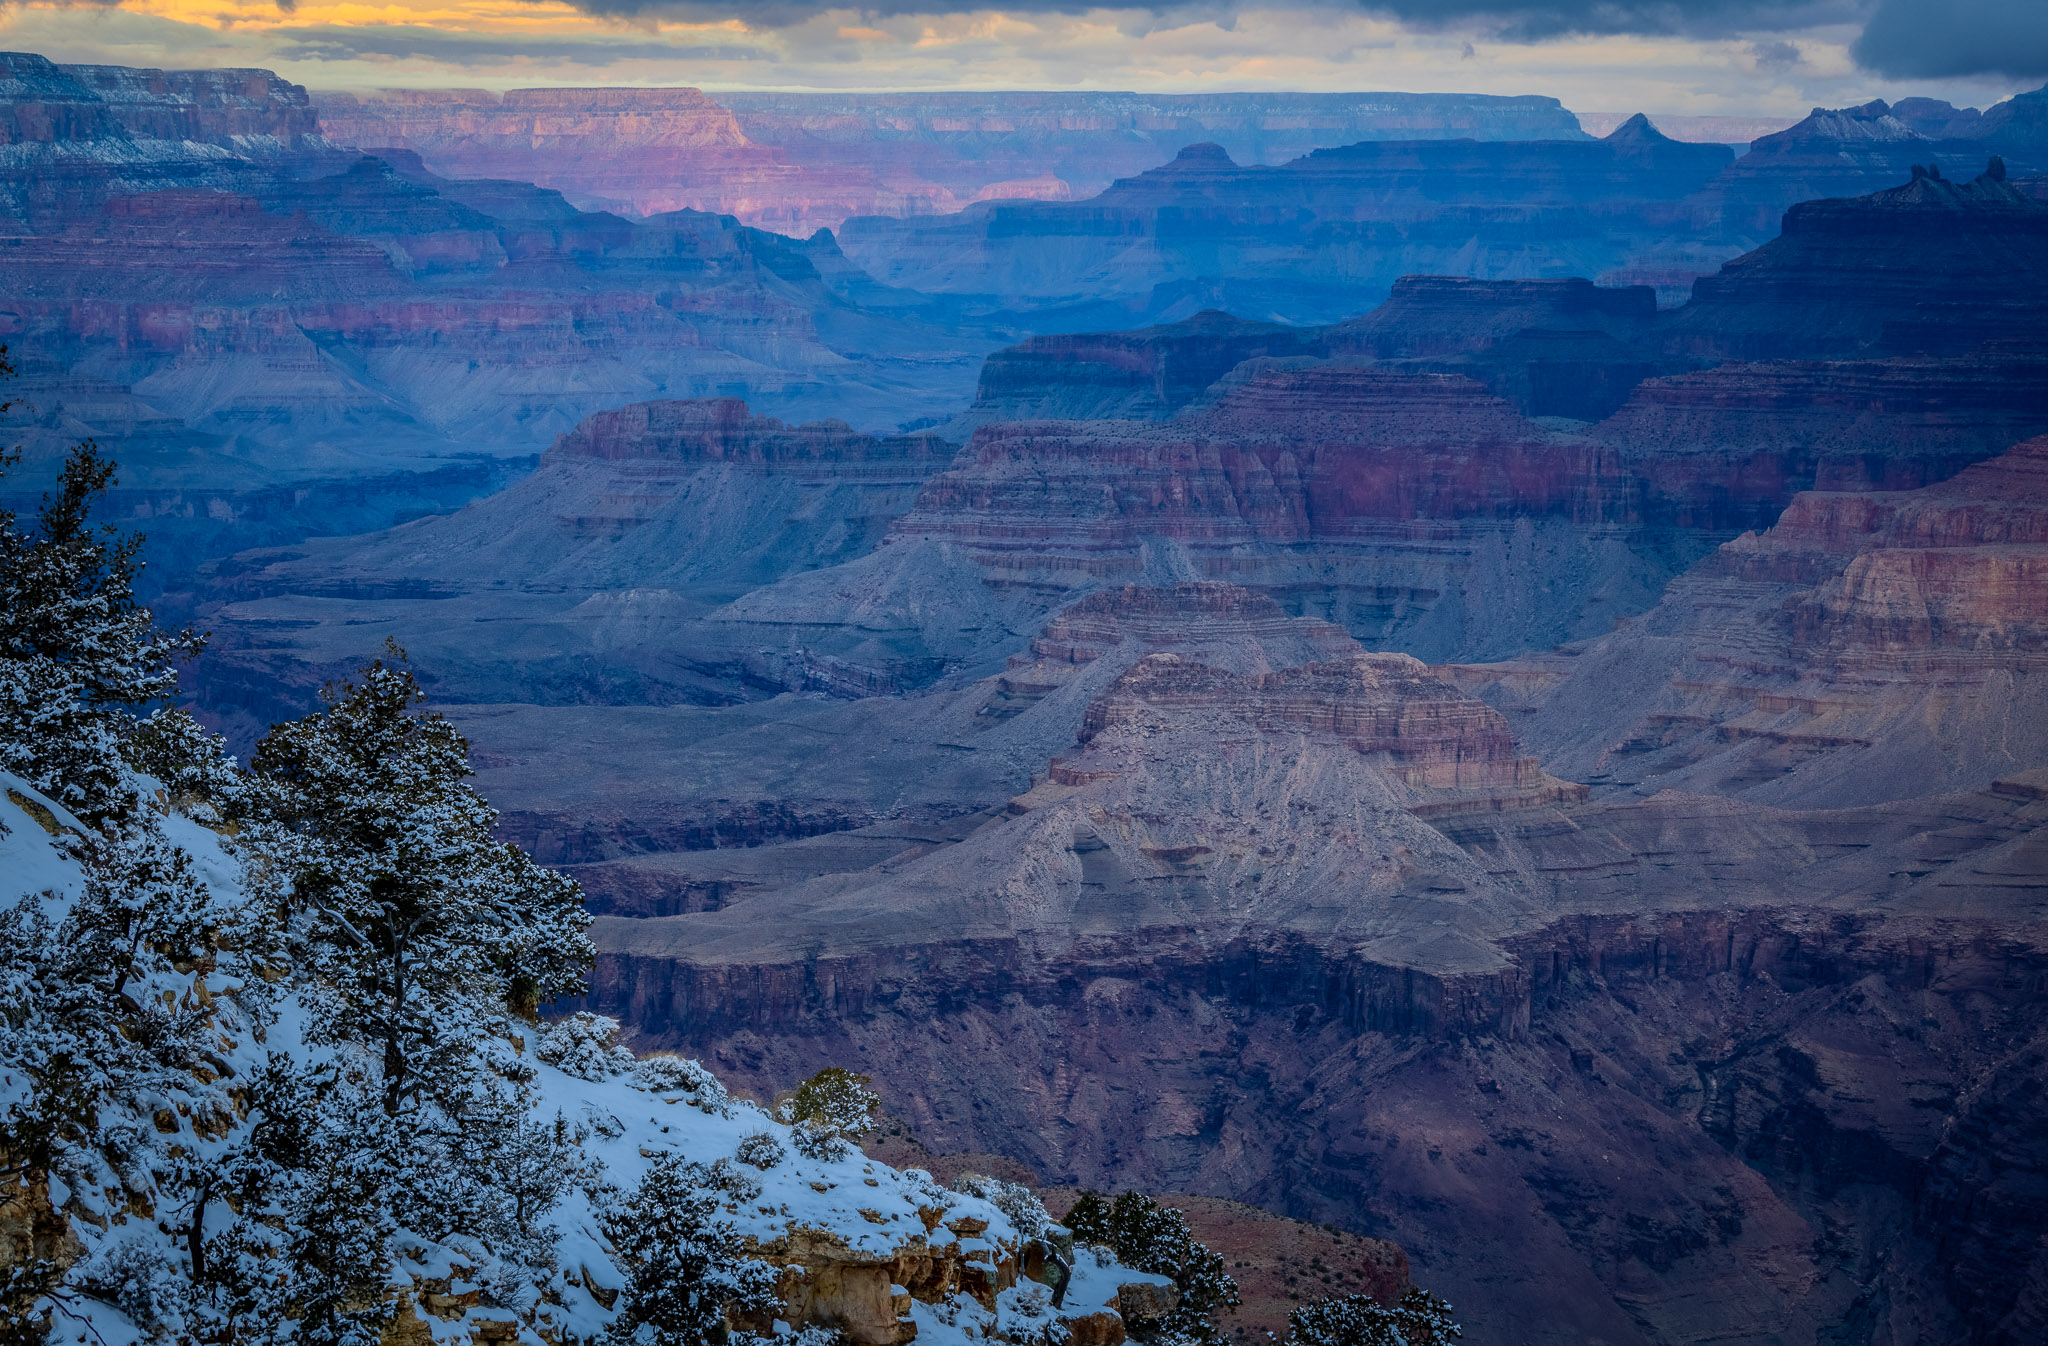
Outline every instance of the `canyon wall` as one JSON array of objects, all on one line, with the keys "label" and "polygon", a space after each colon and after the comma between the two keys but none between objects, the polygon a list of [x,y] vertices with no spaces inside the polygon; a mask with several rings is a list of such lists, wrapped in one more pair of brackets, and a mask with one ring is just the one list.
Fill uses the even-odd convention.
[{"label": "canyon wall", "polygon": [[317,101],[322,133],[349,147],[415,149],[434,170],[456,177],[513,177],[561,189],[582,204],[648,214],[687,208],[732,214],[747,224],[802,236],[857,215],[942,215],[983,199],[1071,199],[1093,195],[1120,177],[1164,163],[1188,143],[1218,139],[1248,162],[1280,162],[1322,147],[1369,139],[1439,138],[1524,139],[1578,136],[1577,122],[1551,98],[1426,94],[893,93],[889,94],[735,93],[707,96],[694,89],[605,89],[383,91],[374,95],[322,94]]}]

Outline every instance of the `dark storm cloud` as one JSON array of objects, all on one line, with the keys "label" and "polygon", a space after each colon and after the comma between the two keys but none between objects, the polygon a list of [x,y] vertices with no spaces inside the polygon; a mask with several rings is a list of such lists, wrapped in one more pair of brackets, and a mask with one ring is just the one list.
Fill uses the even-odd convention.
[{"label": "dark storm cloud", "polygon": [[626,60],[746,61],[769,59],[769,54],[757,48],[734,46],[679,46],[644,40],[565,40],[555,37],[534,39],[443,31],[419,26],[284,28],[276,31],[284,43],[279,54],[293,60],[344,61],[368,59],[422,58],[453,65],[493,65],[521,57],[560,64],[603,66]]},{"label": "dark storm cloud", "polygon": [[2026,79],[2048,78],[2048,4],[2038,0],[1880,0],[1851,52],[1859,64],[1880,74],[1903,78],[1939,78],[1986,74]]},{"label": "dark storm cloud", "polygon": [[[1716,36],[1747,32],[1780,31],[1854,20],[1868,8],[1869,0],[1363,0],[1306,0],[1309,4],[1367,10],[1425,28],[1478,27],[1508,41],[1532,41],[1574,34],[1680,34]],[[855,0],[575,0],[586,12],[620,16],[655,12],[699,19],[739,18],[756,27],[791,27],[827,11],[856,11],[879,17],[968,11],[994,8],[1023,13],[1071,14],[1096,9],[1148,9],[1185,18],[1225,21],[1237,11],[1259,7],[1256,3],[1167,0],[880,0],[880,4]],[[1304,0],[1272,0],[1275,7]]]},{"label": "dark storm cloud", "polygon": [[[1853,49],[1860,65],[1893,78],[1993,75],[2033,78],[2048,75],[2048,0],[1266,0],[1274,7],[1310,5],[1361,9],[1429,30],[1467,29],[1497,41],[1525,43],[1576,36],[1631,35],[1719,38],[1868,23]],[[795,26],[826,12],[855,12],[878,18],[995,9],[1017,13],[1076,14],[1096,9],[1148,10],[1175,22],[1233,23],[1237,12],[1262,6],[1262,0],[867,0],[571,0],[588,13],[616,17],[658,14],[696,20],[740,19],[752,26],[771,29]],[[1796,53],[1784,44],[1758,43],[1751,52],[1762,66],[1781,68],[1796,63]]]}]

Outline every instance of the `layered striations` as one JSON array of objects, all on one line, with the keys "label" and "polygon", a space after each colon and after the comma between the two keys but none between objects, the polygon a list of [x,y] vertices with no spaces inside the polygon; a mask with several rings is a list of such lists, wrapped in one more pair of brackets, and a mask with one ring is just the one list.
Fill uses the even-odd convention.
[{"label": "layered striations", "polygon": [[2034,439],[1937,485],[1905,493],[1817,492],[1799,496],[1769,531],[1744,534],[1673,585],[1658,608],[1602,641],[1510,668],[1466,671],[1460,680],[1517,711],[1524,740],[1560,769],[1610,791],[1646,794],[1665,788],[1704,790],[1773,802],[1854,803],[1976,783],[2048,760],[2048,707],[2043,704],[2043,658],[2048,652],[2048,608],[2041,602],[2048,565],[2048,439]]},{"label": "layered striations", "polygon": [[318,103],[322,130],[338,142],[370,150],[388,146],[416,149],[435,170],[457,177],[511,176],[558,188],[583,203],[649,214],[685,207],[732,214],[749,224],[801,235],[837,226],[851,215],[931,215],[991,199],[1065,199],[1093,195],[1117,178],[1155,166],[1191,142],[1219,139],[1250,162],[1280,162],[1315,149],[1370,138],[1523,139],[1577,135],[1577,123],[1551,98],[1465,95],[1365,94],[898,93],[888,94],[742,93],[707,96],[695,89],[385,91],[367,96],[324,94]]}]

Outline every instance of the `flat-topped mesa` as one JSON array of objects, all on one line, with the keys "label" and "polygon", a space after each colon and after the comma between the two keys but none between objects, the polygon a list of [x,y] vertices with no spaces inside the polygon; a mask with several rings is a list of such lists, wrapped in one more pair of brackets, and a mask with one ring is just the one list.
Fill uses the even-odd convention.
[{"label": "flat-topped mesa", "polygon": [[640,403],[592,415],[560,437],[548,452],[548,458],[566,461],[593,459],[616,463],[727,464],[758,467],[828,467],[874,463],[915,463],[932,469],[952,456],[955,446],[932,435],[875,436],[857,433],[843,421],[829,419],[790,426],[777,418],[753,415],[745,401],[735,398],[665,400]]},{"label": "flat-topped mesa", "polygon": [[86,88],[69,70],[33,53],[0,52],[0,146],[87,142],[126,138],[126,131],[103,99]]},{"label": "flat-topped mesa", "polygon": [[244,155],[299,149],[325,150],[306,89],[261,69],[166,70],[97,65],[60,65],[30,53],[0,52],[0,144],[77,143],[135,140],[186,142],[224,146]]},{"label": "flat-topped mesa", "polygon": [[1042,661],[1071,664],[1090,663],[1129,639],[1158,649],[1214,642],[1220,637],[1249,639],[1263,645],[1298,644],[1310,651],[1309,658],[1338,659],[1357,653],[1355,642],[1335,624],[1291,616],[1271,597],[1229,583],[1186,583],[1169,586],[1126,586],[1092,593],[1054,615],[1033,639],[1028,654],[1011,657],[1013,669]]},{"label": "flat-topped mesa", "polygon": [[984,363],[970,417],[980,424],[995,419],[1058,419],[1160,418],[1179,410],[1243,361],[1254,358],[1322,355],[1324,334],[1318,329],[1248,321],[1217,310],[1207,310],[1181,322],[1130,331],[1038,336],[990,355]]},{"label": "flat-topped mesa", "polygon": [[1681,354],[1727,359],[1862,358],[1912,354],[1965,354],[1993,340],[2037,340],[2048,327],[2048,206],[2016,188],[1997,165],[1967,184],[1947,181],[1934,168],[1916,167],[1911,182],[1866,196],[1802,202],[1786,212],[1781,236],[1696,281],[1691,301],[1665,325],[1667,346]]},{"label": "flat-topped mesa", "polygon": [[1948,478],[1966,466],[2001,454],[2013,443],[2048,431],[2048,346],[2018,342],[1991,344],[1965,358],[1906,357],[1883,360],[1753,362],[1646,380],[1635,389],[1620,410],[1586,434],[1620,451],[1629,471],[1642,479],[1646,513],[1652,521],[1711,530],[1768,528],[1797,491],[1907,491]]},{"label": "flat-topped mesa", "polygon": [[1328,329],[1325,340],[1332,354],[1353,354],[1389,359],[1476,353],[1522,330],[1599,331],[1624,339],[1640,335],[1656,318],[1656,291],[1646,284],[1603,288],[1586,279],[1534,280],[1486,280],[1454,276],[1412,275],[1396,279],[1387,302],[1366,315]]},{"label": "flat-topped mesa", "polygon": [[1406,655],[1360,653],[1341,660],[1251,675],[1237,675],[1169,652],[1143,657],[1088,709],[1080,735],[1084,744],[1117,731],[1142,733],[1146,725],[1210,708],[1226,708],[1265,734],[1308,734],[1338,739],[1365,756],[1384,756],[1388,776],[1414,791],[1511,793],[1550,783],[1534,759],[1519,756],[1512,731],[1500,713],[1434,677],[1425,665]]},{"label": "flat-topped mesa", "polygon": [[199,142],[226,146],[245,154],[269,150],[328,149],[320,137],[317,117],[306,89],[265,70],[252,68],[164,70],[102,65],[68,65],[60,68],[103,101],[110,114],[133,138]]}]

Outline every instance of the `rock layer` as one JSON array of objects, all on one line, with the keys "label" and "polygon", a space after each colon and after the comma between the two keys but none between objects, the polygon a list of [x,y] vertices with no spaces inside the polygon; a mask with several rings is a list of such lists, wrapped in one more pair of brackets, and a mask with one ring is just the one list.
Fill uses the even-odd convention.
[{"label": "rock layer", "polygon": [[1819,492],[1799,496],[1770,530],[1741,536],[1671,587],[1662,605],[1617,633],[1566,654],[1458,676],[1516,714],[1524,740],[1568,773],[1613,790],[1705,789],[1775,802],[1857,802],[1971,784],[2048,759],[2042,691],[2048,616],[2040,597],[2048,554],[2048,439],[2034,439],[1939,484],[1907,492]]}]

